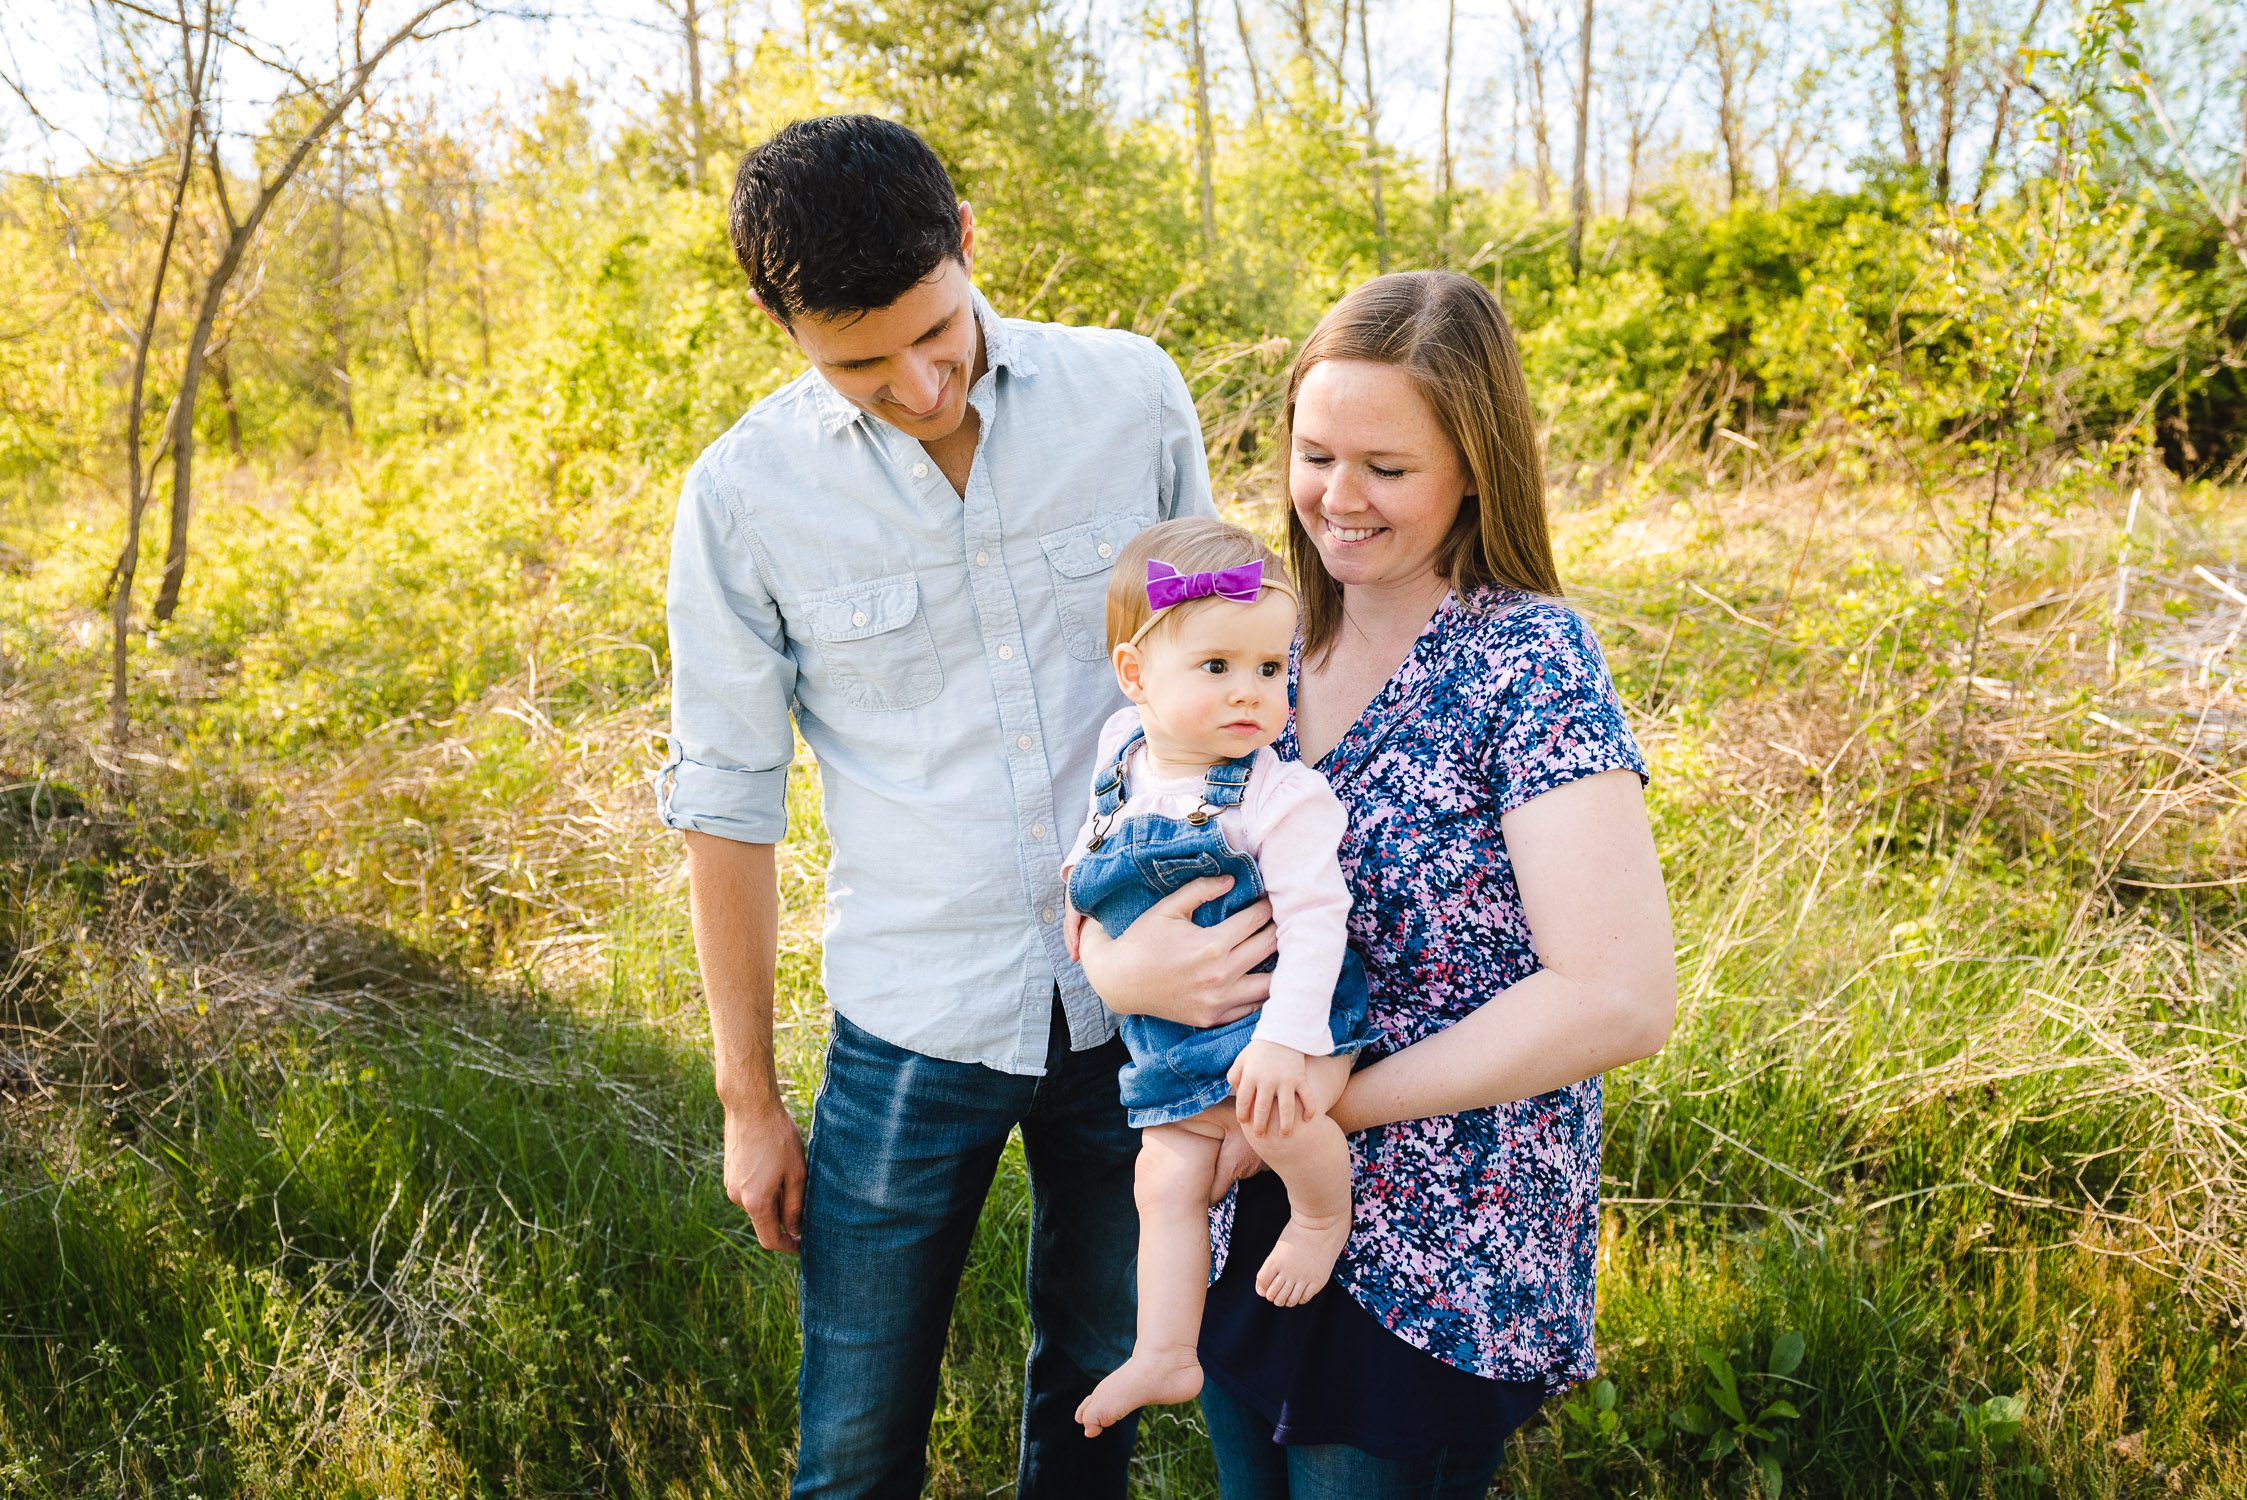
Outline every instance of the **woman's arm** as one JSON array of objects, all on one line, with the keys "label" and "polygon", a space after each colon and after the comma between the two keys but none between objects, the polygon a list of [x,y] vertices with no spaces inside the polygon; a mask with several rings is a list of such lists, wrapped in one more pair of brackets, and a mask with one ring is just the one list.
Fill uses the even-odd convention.
[{"label": "woman's arm", "polygon": [[1501,825],[1541,969],[1454,1025],[1355,1073],[1331,1116],[1348,1131],[1533,1097],[1655,1053],[1669,1037],[1676,1009],[1675,961],[1667,900],[1637,774],[1619,769],[1568,782],[1501,816]]}]

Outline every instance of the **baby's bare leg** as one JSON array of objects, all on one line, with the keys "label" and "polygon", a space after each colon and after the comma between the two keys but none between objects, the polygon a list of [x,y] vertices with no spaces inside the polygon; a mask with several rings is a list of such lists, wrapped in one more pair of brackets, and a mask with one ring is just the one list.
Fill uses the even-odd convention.
[{"label": "baby's bare leg", "polygon": [[1309,1091],[1318,1111],[1284,1136],[1275,1129],[1246,1132],[1251,1144],[1287,1185],[1290,1207],[1290,1222],[1258,1272],[1256,1291],[1279,1307],[1306,1302],[1326,1284],[1351,1228],[1350,1160],[1345,1135],[1327,1114],[1347,1083],[1354,1059],[1344,1055],[1310,1060]]},{"label": "baby's bare leg", "polygon": [[1137,1337],[1130,1360],[1102,1380],[1075,1413],[1089,1437],[1145,1405],[1181,1403],[1198,1395],[1203,1379],[1198,1360],[1198,1335],[1209,1271],[1208,1192],[1222,1135],[1222,1122],[1205,1116],[1144,1130],[1136,1168],[1135,1199],[1139,1215]]}]

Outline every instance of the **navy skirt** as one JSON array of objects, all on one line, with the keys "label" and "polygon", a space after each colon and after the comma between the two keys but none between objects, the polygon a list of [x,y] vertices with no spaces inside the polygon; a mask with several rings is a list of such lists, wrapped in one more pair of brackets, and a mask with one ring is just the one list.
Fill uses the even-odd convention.
[{"label": "navy skirt", "polygon": [[1453,1367],[1397,1337],[1332,1282],[1307,1304],[1279,1309],[1255,1293],[1254,1277],[1288,1220],[1287,1192],[1275,1173],[1263,1172],[1240,1183],[1226,1270],[1209,1289],[1200,1338],[1200,1355],[1206,1374],[1273,1424],[1275,1441],[1285,1444],[1344,1444],[1382,1457],[1407,1457],[1436,1447],[1499,1443],[1532,1417],[1543,1399],[1541,1384],[1490,1379]]}]

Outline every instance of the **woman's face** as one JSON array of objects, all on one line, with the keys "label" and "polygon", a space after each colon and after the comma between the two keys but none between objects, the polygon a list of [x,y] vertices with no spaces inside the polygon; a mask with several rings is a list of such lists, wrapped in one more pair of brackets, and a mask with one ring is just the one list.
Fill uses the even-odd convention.
[{"label": "woman's face", "polygon": [[1329,574],[1346,588],[1401,588],[1438,581],[1436,558],[1472,483],[1457,448],[1404,370],[1388,364],[1332,358],[1312,366],[1298,388],[1288,486],[1296,515],[1311,537]]}]

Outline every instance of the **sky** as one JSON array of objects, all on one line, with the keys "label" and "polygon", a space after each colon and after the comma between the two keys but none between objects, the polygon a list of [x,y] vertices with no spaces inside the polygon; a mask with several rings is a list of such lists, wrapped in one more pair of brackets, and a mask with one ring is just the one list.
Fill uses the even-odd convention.
[{"label": "sky", "polygon": [[[550,81],[573,78],[586,86],[597,126],[614,126],[685,82],[677,22],[658,0],[522,0],[472,28],[416,46],[385,64],[380,87],[425,95],[456,125],[525,114]],[[84,0],[9,0],[0,11],[0,170],[70,170],[101,144],[127,138],[132,121],[99,86],[104,62]],[[1687,29],[1702,10],[1675,0],[1597,0],[1593,139],[1608,147],[1606,202],[1621,196],[1620,125],[1608,116],[1618,78],[1612,50],[1619,38],[1651,53],[1656,95],[1671,78],[1662,117],[1669,135],[1693,148],[1711,142],[1709,86],[1701,68],[1685,61]],[[1847,35],[1853,17],[1861,31],[1868,0],[1765,0],[1785,6],[1791,18],[1775,37],[1796,64],[1816,55],[1828,61],[1827,103],[1863,101],[1860,108],[1825,108],[1815,122],[1823,147],[1804,163],[1795,181],[1808,186],[1847,178],[1851,161],[1889,131],[1881,58],[1866,57]],[[1464,178],[1500,173],[1530,148],[1514,125],[1508,80],[1518,72],[1520,45],[1509,0],[1458,0],[1451,130]],[[1428,164],[1436,158],[1446,6],[1453,0],[1370,0],[1384,144]],[[1126,116],[1165,114],[1183,126],[1182,58],[1173,42],[1149,40],[1142,0],[1061,0],[1072,28],[1094,36],[1112,92]],[[243,29],[311,74],[337,73],[337,13],[350,0],[237,0]],[[1578,0],[1521,0],[1545,28],[1554,169],[1567,170]],[[282,76],[236,54],[227,59],[221,94],[236,150],[267,113]],[[1231,113],[1246,113],[1247,89],[1232,0],[1203,0],[1213,70]],[[797,29],[799,0],[738,0],[738,27]],[[1288,50],[1268,5],[1247,0],[1267,68]],[[2238,0],[2153,0],[2166,18],[2221,14]],[[383,35],[421,0],[378,0],[368,30]],[[1970,17],[2008,0],[1967,0]],[[705,68],[715,69],[717,47],[705,41]],[[2049,11],[2064,25],[2065,4]],[[1154,0],[1174,12],[1181,0]]]},{"label": "sky", "polygon": [[[576,79],[590,86],[598,123],[613,124],[684,80],[677,24],[655,0],[548,0],[537,19],[503,14],[419,48],[404,67],[386,63],[383,86],[427,92],[463,120],[524,106],[552,79]],[[13,0],[0,15],[0,69],[37,107],[37,118],[8,86],[0,83],[0,169],[69,170],[103,142],[122,138],[132,120],[98,85],[102,56],[85,6],[65,0]],[[1436,157],[1446,0],[1375,0],[1372,33],[1386,144],[1429,163]],[[1498,0],[1469,1],[1457,9],[1452,117],[1455,146],[1482,143],[1504,160],[1511,133],[1508,95],[1491,81],[1519,57],[1513,17]],[[1181,59],[1173,45],[1149,40],[1136,12],[1144,0],[1083,0],[1067,10],[1075,28],[1090,24],[1114,94],[1127,116],[1180,110]],[[336,72],[334,0],[241,0],[237,15],[243,28],[312,73]],[[1556,160],[1565,166],[1575,7],[1564,0],[1534,0],[1545,12],[1554,56],[1548,82]],[[281,77],[237,55],[227,61],[223,87],[228,125],[245,132],[266,114]],[[1231,5],[1211,0],[1207,29],[1217,81],[1246,109],[1246,78]],[[738,24],[796,26],[794,5],[752,0]],[[1609,26],[1643,25],[1650,0],[1604,0]],[[1672,89],[1671,104],[1681,126],[1699,112],[1696,77],[1686,76]],[[1285,45],[1267,16],[1259,49],[1268,68]],[[403,0],[386,0],[374,13],[377,24],[412,13]],[[1595,75],[1603,69],[1606,41],[1595,26]],[[715,47],[706,42],[705,67],[715,67]]]}]

